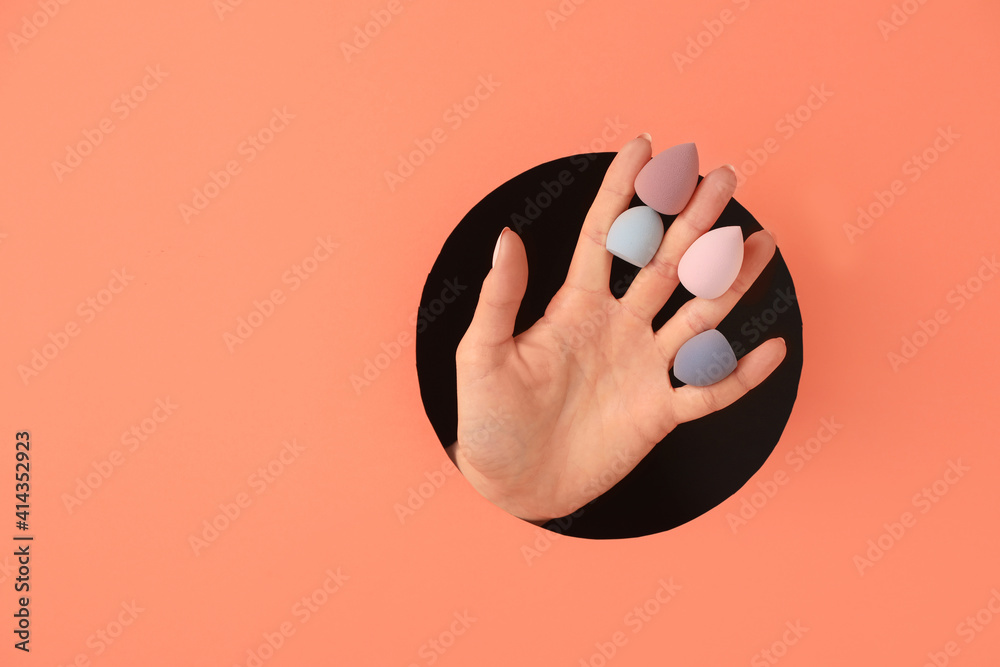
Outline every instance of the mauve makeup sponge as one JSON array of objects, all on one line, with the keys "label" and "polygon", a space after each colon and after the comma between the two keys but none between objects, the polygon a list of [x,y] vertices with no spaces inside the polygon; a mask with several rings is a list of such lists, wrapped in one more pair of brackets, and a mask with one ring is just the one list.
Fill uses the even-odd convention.
[{"label": "mauve makeup sponge", "polygon": [[675,215],[681,212],[691,197],[698,182],[699,166],[697,149],[694,143],[685,143],[668,148],[655,156],[641,169],[634,182],[635,190],[642,202],[659,212],[668,215]]},{"label": "mauve makeup sponge", "polygon": [[695,296],[707,299],[714,299],[724,294],[734,282],[741,268],[744,254],[743,236],[740,226],[726,226],[709,231],[694,241],[682,257],[678,265],[678,276],[682,285]]},{"label": "mauve makeup sponge", "polygon": [[606,248],[612,254],[638,267],[643,267],[652,259],[658,248],[664,234],[663,224],[660,215],[649,206],[638,206],[626,210],[617,217],[608,232],[606,239]]},{"label": "mauve makeup sponge", "polygon": [[673,372],[677,379],[690,386],[707,386],[720,381],[733,372],[738,365],[734,352],[723,334],[714,328],[697,335],[685,342],[679,350],[674,361]]}]

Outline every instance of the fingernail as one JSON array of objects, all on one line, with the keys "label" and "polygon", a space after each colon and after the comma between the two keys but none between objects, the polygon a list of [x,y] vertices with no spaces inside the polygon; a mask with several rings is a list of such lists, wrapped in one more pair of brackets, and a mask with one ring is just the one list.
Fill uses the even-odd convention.
[{"label": "fingernail", "polygon": [[508,227],[505,227],[501,232],[497,240],[493,254],[492,261],[492,266],[495,267],[496,261],[501,247],[501,243],[504,235],[504,233],[508,231]]},{"label": "fingernail", "polygon": [[652,139],[650,134],[648,132],[644,132],[637,136],[636,138],[644,138],[648,141],[651,142]]},{"label": "fingernail", "polygon": [[735,175],[736,175],[736,171],[734,166],[730,164],[724,164],[723,167],[728,169],[729,170]]},{"label": "fingernail", "polygon": [[777,242],[777,236],[775,232],[771,230],[768,230],[768,232],[771,236],[775,243]]}]

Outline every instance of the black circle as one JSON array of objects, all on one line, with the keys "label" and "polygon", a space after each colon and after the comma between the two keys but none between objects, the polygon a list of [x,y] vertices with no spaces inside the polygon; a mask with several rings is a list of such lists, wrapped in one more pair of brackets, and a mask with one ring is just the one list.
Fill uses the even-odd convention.
[{"label": "black circle", "polygon": [[[791,277],[778,250],[753,286],[718,327],[740,358],[767,339],[780,336],[787,342],[786,359],[764,382],[734,404],[714,414],[678,426],[612,489],[571,515],[548,522],[545,528],[568,535],[590,538],[631,538],[668,530],[700,516],[737,492],[765,462],[777,443],[790,414],[797,392],[803,357],[801,317]],[[416,362],[421,397],[430,422],[443,446],[451,445],[456,439],[457,419],[455,350],[471,322],[483,280],[491,268],[491,256],[499,233],[506,225],[519,234],[526,248],[529,270],[527,289],[516,319],[515,336],[528,328],[541,317],[551,298],[563,284],[582,223],[615,154],[606,152],[569,156],[534,167],[496,188],[469,211],[447,239],[424,284],[416,327]],[[745,238],[763,227],[733,198],[712,228],[739,224]],[[619,298],[639,269],[615,257],[610,278],[613,294]],[[652,323],[656,330],[692,295],[679,286]],[[675,216],[662,216],[667,227]],[[642,205],[635,196],[630,206]]]}]

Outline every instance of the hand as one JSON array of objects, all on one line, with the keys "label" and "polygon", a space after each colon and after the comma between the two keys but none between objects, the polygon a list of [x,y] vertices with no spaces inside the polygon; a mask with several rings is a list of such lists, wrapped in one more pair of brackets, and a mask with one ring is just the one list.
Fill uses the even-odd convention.
[{"label": "hand", "polygon": [[635,176],[651,157],[651,144],[644,135],[627,143],[614,159],[582,227],[565,283],[550,301],[543,317],[526,331],[513,338],[514,321],[527,285],[528,266],[523,242],[507,227],[498,240],[493,268],[484,281],[474,317],[456,352],[458,415],[457,442],[447,449],[458,467],[481,495],[516,516],[537,523],[570,514],[614,486],[659,442],[678,425],[727,407],[765,379],[785,357],[783,339],[769,339],[739,361],[737,369],[721,382],[705,387],[672,387],[667,373],[680,346],[694,335],[717,326],[748,289],[771,258],[775,248],[773,236],[762,230],[745,241],[743,267],[729,292],[714,300],[693,298],[656,332],[650,324],[678,284],[677,265],[685,250],[714,224],[735,191],[737,177],[731,167],[719,168],[704,176],[686,207],[669,227],[653,260],[639,272],[624,296],[616,300],[609,288],[612,255],[605,248],[606,235],[614,219],[628,207],[633,196]]}]

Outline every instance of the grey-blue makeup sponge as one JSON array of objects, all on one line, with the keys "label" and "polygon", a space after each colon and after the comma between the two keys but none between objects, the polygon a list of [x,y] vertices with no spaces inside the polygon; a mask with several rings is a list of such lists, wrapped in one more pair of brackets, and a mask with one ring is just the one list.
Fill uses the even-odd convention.
[{"label": "grey-blue makeup sponge", "polygon": [[729,343],[723,334],[715,328],[701,333],[686,341],[679,350],[674,361],[673,371],[678,380],[693,386],[707,386],[720,381],[732,373],[737,366],[737,360]]},{"label": "grey-blue makeup sponge", "polygon": [[612,254],[636,266],[643,267],[650,261],[656,252],[664,235],[663,224],[659,214],[653,209],[647,206],[638,206],[626,210],[617,217],[608,232],[606,239],[606,248]]}]

